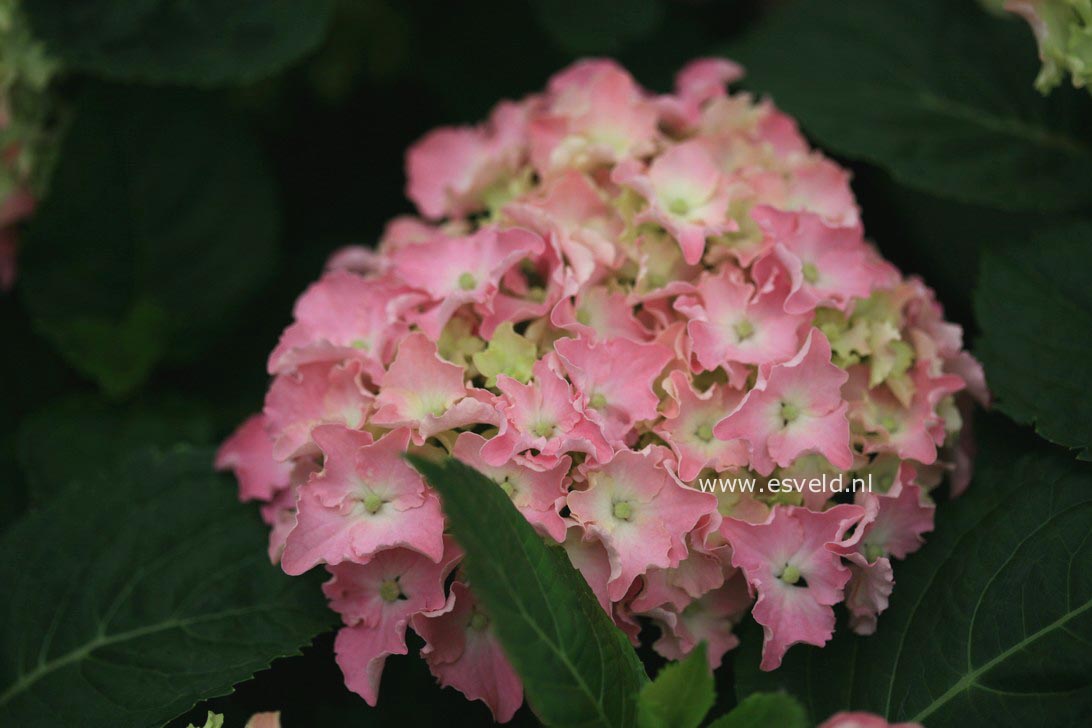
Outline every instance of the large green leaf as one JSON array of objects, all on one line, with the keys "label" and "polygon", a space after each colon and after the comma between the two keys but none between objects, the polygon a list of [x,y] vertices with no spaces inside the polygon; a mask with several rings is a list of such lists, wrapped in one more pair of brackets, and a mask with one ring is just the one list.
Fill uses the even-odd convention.
[{"label": "large green leaf", "polygon": [[278,657],[292,654],[332,622],[314,581],[288,578],[267,562],[265,530],[252,512],[236,503],[230,483],[211,473],[211,451],[179,450],[166,454],[148,451],[132,458],[116,475],[85,486],[77,485],[8,529],[0,540],[0,725],[24,728],[66,726],[116,728],[159,725],[186,710],[201,698],[224,694]]},{"label": "large green leaf", "polygon": [[796,699],[784,693],[774,693],[753,693],[744,699],[731,711],[710,724],[709,728],[796,728],[805,728],[808,724],[804,709]]},{"label": "large green leaf", "polygon": [[1060,209],[1073,207],[1092,201],[1092,186],[1087,183],[1092,156],[1087,98],[1066,89],[1044,100],[1031,88],[1038,64],[1033,40],[1024,26],[987,16],[973,0],[799,0],[785,5],[728,53],[747,65],[749,87],[769,95],[823,145],[840,154],[873,162],[887,169],[901,182],[947,197],[1009,209]]},{"label": "large green leaf", "polygon": [[530,706],[546,725],[581,726],[634,726],[638,691],[647,680],[643,668],[628,640],[600,607],[590,589],[559,546],[547,546],[498,486],[481,474],[451,458],[438,463],[416,457],[410,459],[440,493],[450,529],[466,553],[465,567],[475,592],[490,613],[506,653],[523,681]]},{"label": "large green leaf", "polygon": [[982,360],[999,409],[1023,424],[1034,424],[1038,433],[1055,443],[1078,449],[1080,459],[1092,459],[1092,394],[1088,380],[1092,359],[1092,290],[1087,283],[1092,275],[1092,222],[1083,221],[1032,235],[1030,243],[988,247],[983,250],[978,286],[975,293],[975,309],[982,333],[975,350]]},{"label": "large green leaf", "polygon": [[323,36],[332,4],[331,0],[233,0],[225,3],[212,0],[38,0],[24,5],[35,34],[46,43],[49,52],[73,69],[115,79],[205,85],[253,81],[280,69],[314,47]]},{"label": "large green leaf", "polygon": [[81,101],[52,181],[51,191],[30,225],[20,263],[21,288],[38,327],[77,369],[95,378],[110,394],[124,394],[139,385],[157,362],[166,357],[190,359],[237,316],[242,305],[267,280],[276,252],[278,221],[273,183],[256,141],[209,99],[195,93],[100,87]]},{"label": "large green leaf", "polygon": [[667,665],[658,673],[654,681],[644,685],[638,696],[638,725],[642,728],[697,728],[715,702],[714,680],[708,663],[706,646],[703,641],[685,659]]},{"label": "large green leaf", "polygon": [[790,650],[781,668],[768,674],[758,671],[761,633],[746,634],[736,664],[739,695],[758,690],[784,689],[802,698],[815,721],[845,709],[873,711],[893,721],[918,721],[932,728],[978,725],[1009,726],[1048,725],[1053,727],[1085,725],[1092,705],[1092,568],[1092,468],[1028,437],[1028,433],[1001,434],[999,422],[988,421],[979,444],[978,471],[968,492],[957,500],[939,504],[935,529],[921,550],[895,566],[896,584],[889,609],[881,615],[876,635],[853,637],[842,624],[832,642],[823,648],[797,646]]},{"label": "large green leaf", "polygon": [[72,483],[107,474],[120,465],[130,453],[148,447],[164,447],[177,443],[206,446],[213,440],[213,426],[208,410],[194,402],[178,399],[139,402],[125,407],[112,406],[95,397],[73,396],[52,403],[23,419],[18,431],[18,457],[33,502],[42,503]]}]

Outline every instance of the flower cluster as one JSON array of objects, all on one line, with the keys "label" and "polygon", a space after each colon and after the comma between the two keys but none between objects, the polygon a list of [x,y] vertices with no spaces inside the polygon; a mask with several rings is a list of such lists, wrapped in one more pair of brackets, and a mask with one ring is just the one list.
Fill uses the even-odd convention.
[{"label": "flower cluster", "polygon": [[[401,456],[407,450],[444,451],[491,477],[544,538],[562,544],[612,619],[635,641],[643,621],[659,626],[658,652],[674,660],[705,641],[713,668],[737,642],[732,628],[749,611],[765,630],[763,669],[775,669],[791,644],[825,644],[835,628],[834,604],[844,601],[859,632],[870,632],[892,589],[892,562],[917,549],[933,521],[931,490],[949,472],[956,492],[967,484],[968,460],[956,394],[964,390],[986,397],[982,373],[925,284],[902,275],[865,240],[847,172],[809,147],[792,120],[768,102],[725,90],[743,71],[728,60],[698,60],[680,72],[673,95],[650,95],[614,62],[589,59],[554,76],[543,93],[499,105],[481,127],[435,129],[407,155],[408,193],[421,215],[391,221],[376,251],[355,247],[335,253],[324,276],[304,293],[267,366],[274,378],[262,410],[221,447],[219,467],[235,469],[243,499],[258,499],[271,530],[270,555],[291,575],[325,565],[329,603],[344,619],[335,649],[348,686],[374,705],[386,656],[407,653],[407,627],[424,639],[423,657],[440,681],[487,703],[498,720],[508,720],[523,701],[521,684],[495,639],[489,617],[459,569],[460,550],[446,533],[438,497]],[[774,490],[769,479],[800,480],[839,473],[871,478],[875,489],[850,496],[831,490]],[[730,475],[754,478],[752,492],[702,489],[702,479]]]},{"label": "flower cluster", "polygon": [[38,147],[43,146],[47,136],[44,129],[48,103],[44,91],[57,66],[47,55],[42,44],[34,39],[16,0],[0,0],[0,291],[9,290],[15,282],[18,241],[18,225],[32,213],[36,204],[35,193],[41,185],[49,165],[41,162]]},{"label": "flower cluster", "polygon": [[878,715],[862,712],[838,712],[819,725],[818,728],[922,728],[921,724],[907,722],[895,724],[888,723],[884,718]]},{"label": "flower cluster", "polygon": [[4,98],[0,97],[0,291],[9,291],[15,283],[18,242],[18,225],[32,213],[36,204],[36,200],[27,187],[23,176],[16,167],[16,158],[20,148],[16,145],[3,144],[3,137],[11,125],[11,119]]},{"label": "flower cluster", "polygon": [[1073,86],[1079,88],[1092,85],[1092,0],[1005,0],[1004,9],[1022,17],[1028,22],[1037,42],[1042,68],[1035,81],[1036,88],[1043,93],[1047,93],[1062,82],[1067,72],[1070,76]]}]

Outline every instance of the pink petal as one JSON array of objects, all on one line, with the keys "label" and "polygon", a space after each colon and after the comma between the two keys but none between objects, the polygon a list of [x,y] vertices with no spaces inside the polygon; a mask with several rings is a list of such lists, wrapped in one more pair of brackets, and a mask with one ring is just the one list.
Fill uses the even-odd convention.
[{"label": "pink petal", "polygon": [[293,467],[292,463],[278,461],[273,454],[273,439],[269,434],[265,415],[252,415],[219,447],[214,466],[219,470],[232,469],[239,482],[239,500],[271,500],[277,492],[288,487]]},{"label": "pink petal", "polygon": [[470,590],[461,582],[456,581],[452,586],[448,607],[444,611],[413,617],[413,628],[427,643],[420,653],[442,686],[455,688],[472,700],[482,700],[489,708],[497,722],[503,723],[510,720],[523,702],[522,685],[493,632],[488,616],[480,610]]}]

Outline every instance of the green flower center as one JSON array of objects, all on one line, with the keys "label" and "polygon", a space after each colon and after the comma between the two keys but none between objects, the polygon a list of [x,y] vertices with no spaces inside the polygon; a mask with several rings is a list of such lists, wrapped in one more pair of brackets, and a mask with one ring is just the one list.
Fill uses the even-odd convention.
[{"label": "green flower center", "polygon": [[865,544],[863,552],[866,558],[870,563],[884,555],[884,551],[882,547],[876,544]]},{"label": "green flower center", "polygon": [[810,262],[805,262],[802,266],[802,274],[804,279],[809,283],[813,284],[817,282],[819,277],[819,271],[816,265]]},{"label": "green flower center", "polygon": [[796,405],[789,402],[782,402],[780,412],[783,423],[787,425],[795,421],[799,417],[800,413],[799,409]]},{"label": "green flower center", "polygon": [[386,579],[381,584],[379,590],[379,594],[382,600],[389,603],[398,600],[402,595],[401,589],[397,579]]},{"label": "green flower center", "polygon": [[703,442],[707,443],[712,441],[714,433],[712,425],[708,423],[704,423],[698,427],[695,433],[696,437]]},{"label": "green flower center", "polygon": [[595,409],[602,409],[607,405],[607,401],[604,395],[600,393],[596,393],[590,398],[589,402],[590,406]]},{"label": "green flower center", "polygon": [[481,612],[476,611],[472,615],[469,621],[469,626],[476,631],[483,631],[489,626],[489,618]]},{"label": "green flower center", "polygon": [[788,563],[784,568],[779,576],[780,579],[787,584],[792,585],[796,584],[801,579],[801,573],[796,567]]},{"label": "green flower center", "polygon": [[633,515],[633,509],[631,505],[628,501],[619,501],[613,504],[612,513],[617,520],[629,521]]},{"label": "green flower center", "polygon": [[687,200],[680,198],[675,198],[669,203],[668,208],[673,215],[684,216],[690,212],[690,205]]},{"label": "green flower center", "polygon": [[532,426],[532,431],[537,437],[549,438],[554,434],[555,426],[552,422],[544,421],[539,421]]},{"label": "green flower center", "polygon": [[646,282],[651,289],[659,289],[666,285],[667,281],[666,277],[662,274],[658,273],[649,273],[646,278]]},{"label": "green flower center", "polygon": [[459,287],[463,290],[471,290],[475,288],[477,284],[475,277],[470,272],[464,272],[459,276],[458,283]]},{"label": "green flower center", "polygon": [[500,487],[506,494],[510,499],[515,494],[516,488],[514,484],[507,478],[506,478],[497,484],[500,486]]},{"label": "green flower center", "polygon": [[736,335],[739,341],[745,341],[754,335],[755,331],[754,325],[748,319],[743,319],[736,323],[733,327]]},{"label": "green flower center", "polygon": [[384,501],[381,496],[372,492],[368,492],[364,497],[362,502],[368,513],[373,514],[377,513],[383,505]]}]

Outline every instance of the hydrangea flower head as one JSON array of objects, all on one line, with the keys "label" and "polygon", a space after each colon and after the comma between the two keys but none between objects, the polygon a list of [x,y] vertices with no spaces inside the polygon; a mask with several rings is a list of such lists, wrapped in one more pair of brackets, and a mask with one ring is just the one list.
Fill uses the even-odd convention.
[{"label": "hydrangea flower head", "polygon": [[1062,82],[1066,73],[1070,74],[1073,86],[1078,88],[1088,86],[1092,81],[1092,0],[1007,0],[1003,8],[1022,17],[1029,23],[1037,43],[1042,67],[1034,86],[1042,93],[1047,93]]},{"label": "hydrangea flower head", "polygon": [[53,111],[47,88],[59,65],[34,32],[23,8],[16,0],[0,0],[0,292],[10,291],[16,280],[20,224],[32,214],[44,190],[52,164],[49,148],[55,141],[49,118]]},{"label": "hydrangea flower head", "polygon": [[[648,622],[662,632],[652,647],[675,660],[705,641],[712,667],[739,642],[733,629],[749,612],[765,629],[763,669],[774,669],[794,643],[823,645],[835,630],[833,606],[845,601],[856,631],[868,633],[892,596],[894,562],[914,552],[932,526],[933,490],[949,470],[957,487],[966,485],[965,393],[986,399],[981,371],[924,283],[902,275],[867,241],[846,171],[808,146],[793,121],[768,102],[727,90],[743,70],[729,61],[708,58],[682,69],[673,94],[649,94],[615,62],[588,59],[558,73],[541,93],[500,104],[483,125],[428,133],[407,155],[408,192],[421,217],[393,220],[375,250],[351,248],[336,252],[320,280],[304,292],[268,364],[274,379],[262,414],[249,419],[221,449],[218,466],[236,470],[241,497],[260,500],[271,531],[270,554],[291,575],[322,565],[332,574],[325,592],[344,623],[335,648],[348,686],[374,705],[386,656],[407,652],[406,628],[424,638],[423,658],[439,681],[487,703],[498,721],[512,717],[523,691],[461,566],[436,495],[401,456],[407,451],[445,452],[485,474],[544,538],[560,544],[610,617],[634,641]],[[867,479],[874,489],[843,496],[835,486],[784,491],[772,483]]]}]

